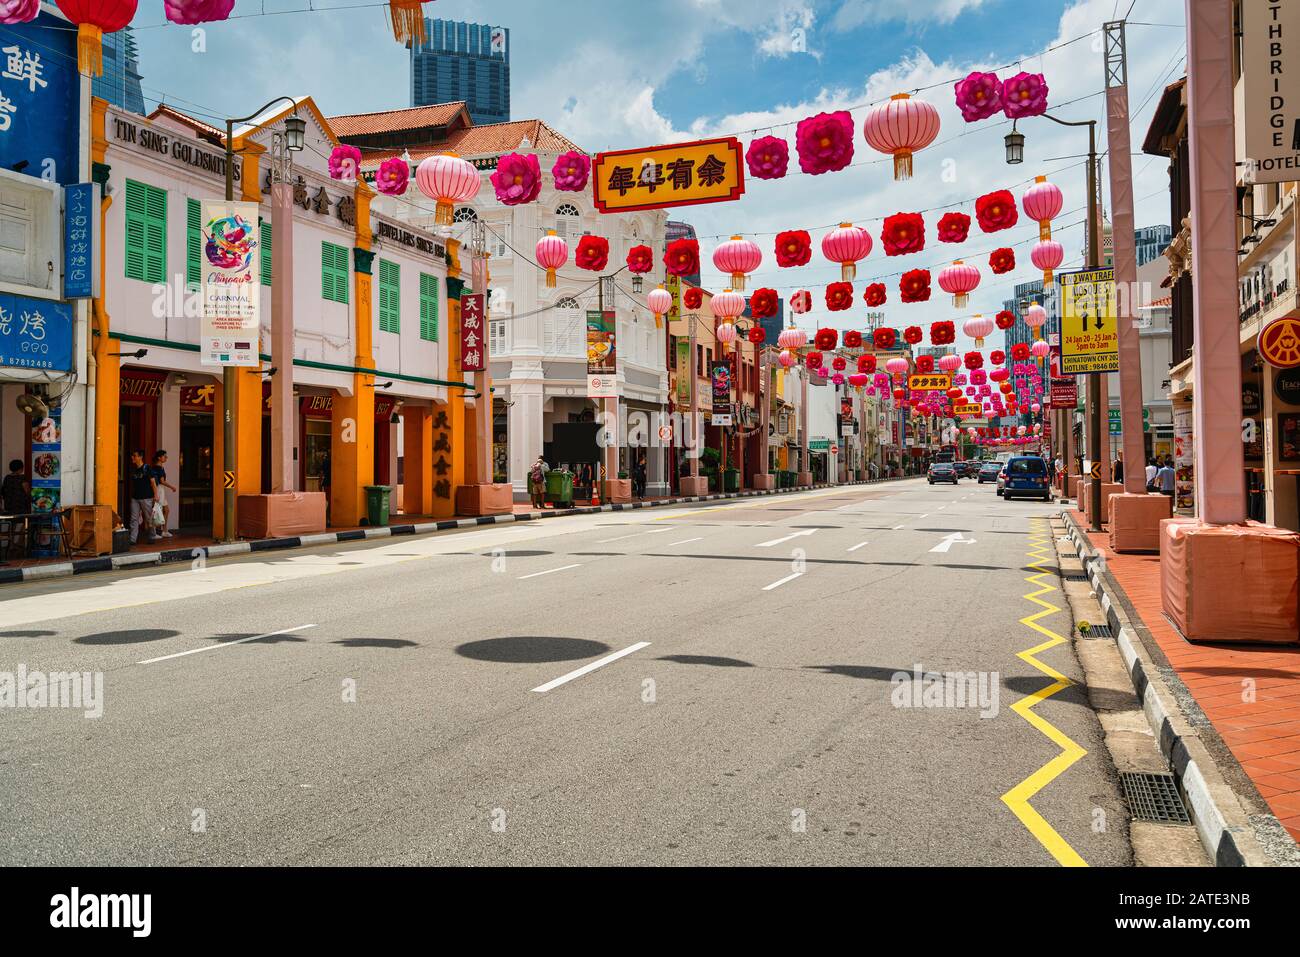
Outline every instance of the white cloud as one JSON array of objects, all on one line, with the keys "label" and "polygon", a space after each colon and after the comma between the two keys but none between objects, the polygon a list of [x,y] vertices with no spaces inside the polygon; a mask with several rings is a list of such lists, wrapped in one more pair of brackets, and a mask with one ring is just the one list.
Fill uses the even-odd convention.
[{"label": "white cloud", "polygon": [[801,2],[791,2],[780,9],[774,22],[759,41],[758,49],[766,55],[783,59],[793,54],[808,54],[820,60],[821,52],[813,47],[811,33],[815,20],[814,12],[808,4]]},{"label": "white cloud", "polygon": [[830,21],[832,27],[837,30],[850,30],[867,24],[900,21],[915,24],[949,24],[965,12],[983,6],[984,0],[908,0],[845,0]]}]

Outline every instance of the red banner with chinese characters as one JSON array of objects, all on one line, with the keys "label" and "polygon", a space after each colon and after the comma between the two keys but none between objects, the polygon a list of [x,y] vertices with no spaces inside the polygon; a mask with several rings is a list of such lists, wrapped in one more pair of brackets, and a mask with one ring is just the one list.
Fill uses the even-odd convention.
[{"label": "red banner with chinese characters", "polygon": [[461,372],[483,372],[486,367],[485,305],[484,295],[480,293],[462,295],[460,300],[461,306],[460,338],[461,342]]}]

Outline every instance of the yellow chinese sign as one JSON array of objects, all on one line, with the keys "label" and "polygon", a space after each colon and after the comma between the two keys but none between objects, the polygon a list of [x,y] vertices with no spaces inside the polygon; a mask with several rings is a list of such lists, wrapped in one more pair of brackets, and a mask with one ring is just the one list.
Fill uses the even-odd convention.
[{"label": "yellow chinese sign", "polygon": [[744,192],[743,154],[740,142],[733,137],[679,144],[599,153],[594,160],[592,174],[594,204],[601,212],[610,213],[737,200]]},{"label": "yellow chinese sign", "polygon": [[914,373],[909,376],[908,387],[910,391],[946,391],[952,387],[952,375],[943,371],[938,373]]},{"label": "yellow chinese sign", "polygon": [[1060,371],[1064,376],[1118,371],[1118,328],[1116,294],[1112,268],[1063,274],[1060,276],[1062,313]]},{"label": "yellow chinese sign", "polygon": [[952,406],[952,414],[955,416],[977,416],[982,414],[982,406],[978,403],[954,403]]}]

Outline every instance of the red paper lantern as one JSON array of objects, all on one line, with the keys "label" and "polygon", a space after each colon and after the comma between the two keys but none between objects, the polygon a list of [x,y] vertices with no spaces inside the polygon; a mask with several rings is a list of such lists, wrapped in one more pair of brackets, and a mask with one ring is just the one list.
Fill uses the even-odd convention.
[{"label": "red paper lantern", "polygon": [[78,68],[81,73],[92,76],[100,76],[102,72],[102,34],[116,32],[129,25],[137,9],[137,0],[56,0],[57,5],[67,19],[78,26]]}]

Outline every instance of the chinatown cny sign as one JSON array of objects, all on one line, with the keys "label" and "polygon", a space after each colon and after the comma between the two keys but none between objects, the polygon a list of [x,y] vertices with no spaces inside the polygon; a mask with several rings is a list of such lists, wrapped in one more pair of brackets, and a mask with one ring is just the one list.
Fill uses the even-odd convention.
[{"label": "chinatown cny sign", "polygon": [[592,167],[593,203],[602,213],[611,213],[737,200],[744,192],[743,153],[738,139],[728,137],[666,146],[604,152],[597,154]]},{"label": "chinatown cny sign", "polygon": [[205,365],[236,366],[258,366],[261,286],[254,254],[260,245],[257,228],[259,207],[255,202],[202,200],[200,207],[202,227],[201,292],[202,312],[200,330],[201,363]]},{"label": "chinatown cny sign", "polygon": [[461,295],[461,318],[460,329],[461,351],[461,372],[483,372],[486,367],[486,352],[484,334],[484,318],[485,312],[484,297],[482,293]]},{"label": "chinatown cny sign", "polygon": [[952,387],[952,378],[950,373],[913,373],[908,380],[908,390],[913,391],[946,391]]},{"label": "chinatown cny sign", "polygon": [[1118,327],[1113,269],[1102,269],[1060,274],[1062,303],[1060,370],[1064,376],[1118,371]]},{"label": "chinatown cny sign", "polygon": [[1267,363],[1276,368],[1286,369],[1300,367],[1300,319],[1292,316],[1284,316],[1270,322],[1260,331],[1257,341],[1257,348],[1260,355]]}]

